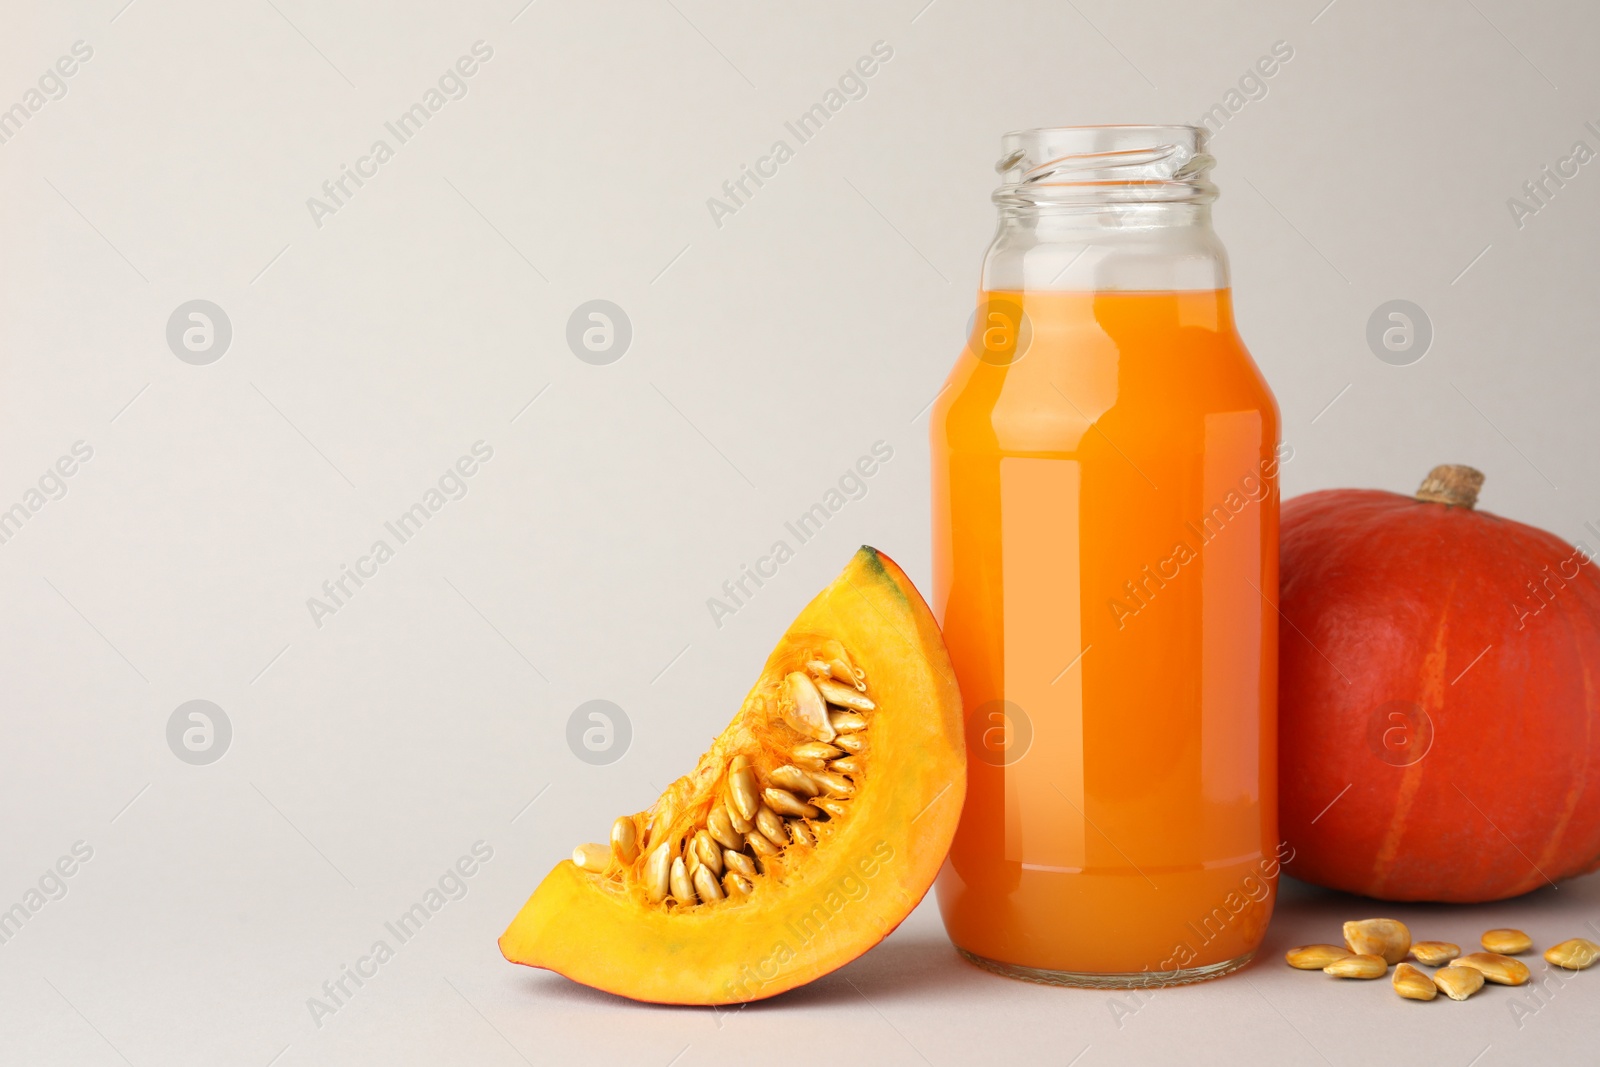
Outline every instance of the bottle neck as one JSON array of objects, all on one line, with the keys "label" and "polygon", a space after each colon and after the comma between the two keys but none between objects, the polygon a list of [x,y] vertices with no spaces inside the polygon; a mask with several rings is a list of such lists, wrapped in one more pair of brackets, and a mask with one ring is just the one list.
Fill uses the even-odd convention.
[{"label": "bottle neck", "polygon": [[1096,205],[1001,205],[998,229],[982,264],[982,288],[989,291],[1182,291],[1227,289],[1230,283],[1226,253],[1212,228],[1210,203],[1123,203]]},{"label": "bottle neck", "polygon": [[983,288],[992,291],[1183,291],[1227,289],[1229,282],[1226,254],[1211,228],[1210,205],[1217,193],[1207,176],[1215,161],[1207,151],[1205,130],[1186,126],[1053,127],[1005,134],[997,169],[1003,182],[992,197],[1000,210],[998,230],[984,261]]}]

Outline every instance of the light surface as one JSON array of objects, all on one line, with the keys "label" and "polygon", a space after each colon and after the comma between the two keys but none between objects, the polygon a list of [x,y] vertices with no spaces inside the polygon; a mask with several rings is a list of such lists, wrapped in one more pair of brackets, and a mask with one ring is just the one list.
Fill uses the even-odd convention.
[{"label": "light surface", "polygon": [[[1600,547],[1600,468],[1594,464],[1600,162],[1588,162],[1519,221],[1507,203],[1581,141],[1600,151],[1595,10],[1568,3],[1015,3],[879,0],[774,7],[723,0],[361,2],[91,0],[9,4],[0,38],[0,109],[10,108],[79,39],[94,53],[0,150],[0,513],[82,440],[94,455],[0,547],[0,909],[10,908],[80,839],[94,854],[0,951],[0,1063],[149,1067],[557,1063],[718,1064],[826,1051],[877,1064],[1054,1063],[1219,1063],[1474,1063],[1592,1063],[1600,974],[1582,976],[1518,1029],[1501,988],[1462,1004],[1402,1004],[1388,988],[1290,972],[1273,957],[1387,905],[1288,903],[1258,967],[1219,983],[1160,994],[1117,1028],[1107,997],[1009,984],[957,962],[926,907],[884,947],[817,988],[719,1023],[709,1012],[642,1010],[500,962],[493,941],[549,867],[684,772],[729,717],[785,624],[864,542],[893,555],[926,592],[929,567],[927,416],[971,316],[1002,132],[1041,125],[1198,121],[1283,40],[1294,52],[1214,134],[1217,229],[1231,256],[1240,330],[1278,396],[1294,458],[1282,467],[1285,494],[1341,485],[1411,491],[1437,463],[1468,463],[1488,473],[1480,506]],[[494,857],[334,1015],[317,1026],[306,1004],[481,839]],[[1581,933],[1600,902],[1587,882],[1490,909],[1431,911],[1430,937],[1523,925],[1541,944]],[[221,306],[233,326],[229,350],[207,366],[183,361],[168,346],[168,317],[197,298]],[[1395,366],[1369,348],[1368,320],[1394,299],[1422,307],[1434,337],[1421,361]],[[168,747],[168,719],[192,699],[223,708],[233,736],[221,760],[193,766]],[[585,362],[567,345],[568,319],[593,299],[624,309],[632,341],[615,363]],[[406,144],[385,130],[480,39],[495,54]],[[481,440],[494,456],[404,544],[386,530]],[[788,129],[880,40],[894,55],[803,145]],[[383,136],[395,154],[318,227],[306,203]],[[306,602],[382,537],[395,555],[318,626]],[[730,214],[707,205],[783,137],[794,155]],[[842,502],[803,543],[788,527],[833,490]],[[723,588],[758,565],[770,574],[734,603]]]}]

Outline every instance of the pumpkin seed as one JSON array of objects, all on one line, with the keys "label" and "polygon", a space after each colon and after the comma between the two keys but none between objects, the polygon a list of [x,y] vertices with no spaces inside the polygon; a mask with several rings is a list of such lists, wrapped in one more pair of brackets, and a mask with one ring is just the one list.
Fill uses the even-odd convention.
[{"label": "pumpkin seed", "polygon": [[576,847],[572,854],[572,862],[582,870],[593,872],[603,871],[610,861],[611,851],[606,846],[596,843],[584,843]]},{"label": "pumpkin seed", "polygon": [[854,792],[854,787],[850,780],[841,775],[831,772],[812,772],[812,777],[827,793],[837,796],[847,796]]},{"label": "pumpkin seed", "polygon": [[780,848],[761,833],[751,832],[745,835],[747,844],[756,855],[764,858],[777,856]]},{"label": "pumpkin seed", "polygon": [[1317,944],[1292,948],[1285,954],[1286,961],[1291,967],[1309,970],[1321,970],[1330,964],[1350,954],[1346,948],[1327,944]]},{"label": "pumpkin seed", "polygon": [[702,864],[711,869],[713,874],[720,877],[723,871],[721,852],[717,842],[713,839],[708,830],[703,829],[697,832],[695,839],[695,849]]},{"label": "pumpkin seed", "polygon": [[[777,788],[769,787],[763,791],[762,797],[770,808],[782,815],[794,817],[814,817],[818,810],[797,798],[793,794]],[[828,772],[819,772],[825,775]]]},{"label": "pumpkin seed", "polygon": [[739,895],[749,895],[753,890],[753,884],[739,873],[730,870],[724,877],[723,882],[728,896]]},{"label": "pumpkin seed", "polygon": [[1439,990],[1429,976],[1410,964],[1402,963],[1397,966],[1392,981],[1394,989],[1402,998],[1427,1001],[1435,998]]},{"label": "pumpkin seed", "polygon": [[867,726],[866,719],[857,713],[851,712],[834,712],[829,715],[829,719],[832,729],[838,734],[850,733],[865,730]]},{"label": "pumpkin seed", "polygon": [[828,666],[830,674],[837,680],[853,686],[861,691],[866,691],[865,672],[855,666],[842,644],[835,639],[830,638],[824,642],[821,656]]},{"label": "pumpkin seed", "polygon": [[1457,965],[1453,963],[1434,972],[1432,978],[1434,984],[1452,1000],[1463,1001],[1481,989],[1485,981],[1483,973],[1471,967]]},{"label": "pumpkin seed", "polygon": [[1323,967],[1324,972],[1341,978],[1372,979],[1380,977],[1387,972],[1388,965],[1383,957],[1373,954],[1350,954]]},{"label": "pumpkin seed", "polygon": [[725,807],[720,803],[712,808],[707,817],[707,831],[714,840],[726,848],[739,849],[743,844],[742,836],[735,831]]},{"label": "pumpkin seed", "polygon": [[836,737],[833,743],[840,748],[852,754],[859,754],[866,748],[866,737],[860,733],[843,733]]},{"label": "pumpkin seed", "polygon": [[795,844],[810,847],[814,847],[816,843],[814,836],[809,832],[804,822],[798,819],[794,819],[787,822],[787,828]]},{"label": "pumpkin seed", "polygon": [[1450,966],[1470,968],[1481,971],[1487,981],[1502,985],[1519,986],[1525,984],[1531,976],[1529,968],[1521,961],[1502,954],[1485,952],[1463,955],[1453,962]]},{"label": "pumpkin seed", "polygon": [[1512,928],[1497,928],[1485,932],[1480,939],[1481,946],[1488,952],[1506,955],[1515,955],[1529,950],[1532,946],[1532,938],[1523,931]]},{"label": "pumpkin seed", "polygon": [[712,902],[723,899],[725,895],[716,876],[708,866],[700,866],[693,876],[693,884],[699,898],[705,902]]},{"label": "pumpkin seed", "polygon": [[815,683],[822,697],[832,704],[852,710],[865,712],[875,710],[874,702],[853,686],[846,686],[830,680],[820,680]]},{"label": "pumpkin seed", "polygon": [[832,761],[829,765],[830,770],[847,775],[859,775],[861,771],[861,765],[856,759],[847,757]]},{"label": "pumpkin seed", "polygon": [[692,884],[693,876],[701,865],[701,859],[692,837],[682,855],[687,874]]},{"label": "pumpkin seed", "polygon": [[1397,920],[1377,918],[1343,923],[1343,932],[1346,945],[1352,953],[1381,956],[1388,964],[1397,963],[1404,959],[1411,946],[1411,935],[1405,924]]},{"label": "pumpkin seed", "polygon": [[801,672],[791,672],[785,679],[785,690],[780,703],[780,710],[784,721],[799,733],[824,742],[831,741],[835,735],[835,731],[829,720],[827,709],[817,683]]},{"label": "pumpkin seed", "polygon": [[804,796],[813,796],[822,790],[801,768],[791,765],[784,765],[775,769],[769,777],[773,784],[787,791]]},{"label": "pumpkin seed", "polygon": [[1460,956],[1460,947],[1452,943],[1436,941],[1422,941],[1411,944],[1410,955],[1421,963],[1430,966],[1439,966],[1455,959]]},{"label": "pumpkin seed", "polygon": [[759,804],[756,781],[754,772],[747,763],[730,771],[728,781],[733,810],[737,811],[745,820],[754,819]]},{"label": "pumpkin seed", "polygon": [[611,850],[619,862],[625,866],[630,865],[638,858],[638,837],[636,824],[631,817],[624,816],[616,819],[611,830]]},{"label": "pumpkin seed", "polygon": [[754,878],[757,874],[756,866],[752,858],[741,851],[726,849],[723,854],[723,859],[727,870],[738,873],[746,878]]},{"label": "pumpkin seed", "polygon": [[841,746],[844,740],[836,737],[832,744],[824,742],[807,742],[794,747],[791,754],[798,760],[806,760],[821,764],[844,755],[844,748],[835,746]]},{"label": "pumpkin seed", "polygon": [[833,818],[841,818],[849,813],[849,804],[836,799],[825,798],[815,798],[814,802],[816,806]]},{"label": "pumpkin seed", "polygon": [[643,874],[643,884],[647,897],[652,901],[658,903],[664,901],[669,891],[671,866],[674,861],[669,852],[669,845],[664,843],[651,851],[646,862]]},{"label": "pumpkin seed", "polygon": [[686,906],[696,904],[698,900],[684,861],[681,857],[673,859],[670,871],[670,883],[672,896],[678,903]]},{"label": "pumpkin seed", "polygon": [[763,805],[758,810],[756,816],[756,826],[761,835],[780,848],[788,842],[788,836],[783,826],[783,822],[772,808]]},{"label": "pumpkin seed", "polygon": [[1587,968],[1600,959],[1600,944],[1584,938],[1574,938],[1562,942],[1546,950],[1543,955],[1546,961],[1554,965],[1570,970],[1579,970]]}]

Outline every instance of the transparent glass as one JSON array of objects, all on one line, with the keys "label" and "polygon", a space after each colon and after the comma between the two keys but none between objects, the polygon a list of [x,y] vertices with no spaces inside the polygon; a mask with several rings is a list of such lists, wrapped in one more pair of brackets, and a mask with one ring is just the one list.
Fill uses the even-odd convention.
[{"label": "transparent glass", "polygon": [[1203,980],[1243,966],[1261,942],[1273,907],[1280,858],[1276,821],[1277,404],[1234,329],[1226,256],[1211,227],[1211,160],[1200,128],[1143,126],[1031,130],[1005,136],[996,201],[1000,212],[969,337],[931,416],[935,604],[966,703],[969,783],[961,824],[936,890],[947,931],[964,956],[1003,975],[1072,986],[1153,986]]}]

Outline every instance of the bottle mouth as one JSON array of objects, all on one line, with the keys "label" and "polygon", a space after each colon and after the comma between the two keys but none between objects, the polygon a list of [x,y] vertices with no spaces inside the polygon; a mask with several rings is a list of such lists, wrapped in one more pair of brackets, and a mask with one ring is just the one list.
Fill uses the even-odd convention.
[{"label": "bottle mouth", "polygon": [[1003,181],[992,197],[1001,206],[1061,205],[1086,207],[1140,203],[1209,203],[1217,197],[1217,188],[1206,178],[1216,161],[1206,150],[1207,130],[1187,125],[1109,125],[1042,128],[1006,133],[1002,139],[1002,156],[995,166]]}]

